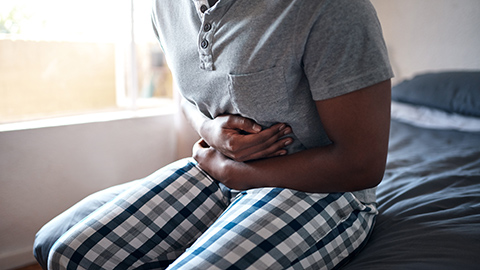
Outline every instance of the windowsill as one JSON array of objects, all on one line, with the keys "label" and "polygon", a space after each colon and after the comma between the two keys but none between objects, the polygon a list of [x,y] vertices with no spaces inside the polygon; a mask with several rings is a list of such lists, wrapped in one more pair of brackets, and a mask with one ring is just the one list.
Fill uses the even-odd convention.
[{"label": "windowsill", "polygon": [[173,101],[163,103],[161,107],[151,108],[141,108],[133,110],[128,110],[128,109],[110,112],[91,113],[72,116],[58,117],[35,120],[10,123],[0,124],[0,132],[36,129],[43,128],[63,126],[93,123],[121,120],[139,118],[150,117],[173,114],[177,110]]}]

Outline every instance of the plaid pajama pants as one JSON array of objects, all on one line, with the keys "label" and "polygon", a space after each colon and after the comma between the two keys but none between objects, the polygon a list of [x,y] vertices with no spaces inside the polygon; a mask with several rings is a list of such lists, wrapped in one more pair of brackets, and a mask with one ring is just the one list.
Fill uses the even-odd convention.
[{"label": "plaid pajama pants", "polygon": [[144,179],[95,211],[62,235],[51,248],[48,261],[48,269],[220,269],[331,269],[344,260],[364,242],[373,225],[377,211],[374,205],[363,204],[350,193],[308,193],[282,188],[260,188],[243,191],[233,191],[213,180],[198,168],[192,159],[185,159],[171,164]]}]

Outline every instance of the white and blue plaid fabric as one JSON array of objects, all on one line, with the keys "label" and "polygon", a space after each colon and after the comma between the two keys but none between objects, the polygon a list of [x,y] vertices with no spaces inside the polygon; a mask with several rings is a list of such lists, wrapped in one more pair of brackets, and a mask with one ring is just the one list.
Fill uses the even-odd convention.
[{"label": "white and blue plaid fabric", "polygon": [[370,205],[363,204],[350,193],[308,193],[282,188],[259,188],[240,192],[231,190],[213,180],[198,168],[193,160],[186,159],[174,163],[156,172],[117,196],[81,221],[59,238],[50,251],[48,263],[50,269],[217,269],[221,270],[228,269],[332,269],[362,245],[373,225],[377,211],[374,204]]}]

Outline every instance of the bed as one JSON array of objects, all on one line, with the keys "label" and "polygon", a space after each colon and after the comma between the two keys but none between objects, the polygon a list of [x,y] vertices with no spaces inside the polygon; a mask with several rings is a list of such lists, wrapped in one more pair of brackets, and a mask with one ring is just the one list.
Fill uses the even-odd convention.
[{"label": "bed", "polygon": [[[395,86],[392,91],[392,117],[388,160],[384,179],[377,189],[379,213],[374,230],[365,246],[341,268],[345,270],[376,269],[400,270],[409,269],[417,270],[434,269],[480,269],[480,72],[445,72],[423,74]],[[36,236],[36,243],[45,242],[43,246],[36,245],[34,251],[39,261],[43,265],[49,248],[56,238],[76,222],[126,188],[132,183],[128,183],[101,191],[88,197],[43,227]]]}]

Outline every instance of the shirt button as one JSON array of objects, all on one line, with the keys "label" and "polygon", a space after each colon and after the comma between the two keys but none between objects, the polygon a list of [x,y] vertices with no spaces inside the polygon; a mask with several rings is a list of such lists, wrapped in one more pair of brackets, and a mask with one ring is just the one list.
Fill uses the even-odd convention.
[{"label": "shirt button", "polygon": [[207,32],[211,30],[212,26],[210,23],[206,23],[203,28],[204,31]]},{"label": "shirt button", "polygon": [[203,5],[200,7],[200,11],[203,13],[209,8],[205,5]]},{"label": "shirt button", "polygon": [[201,44],[200,44],[203,49],[206,49],[207,48],[209,44],[207,40],[202,40]]}]

